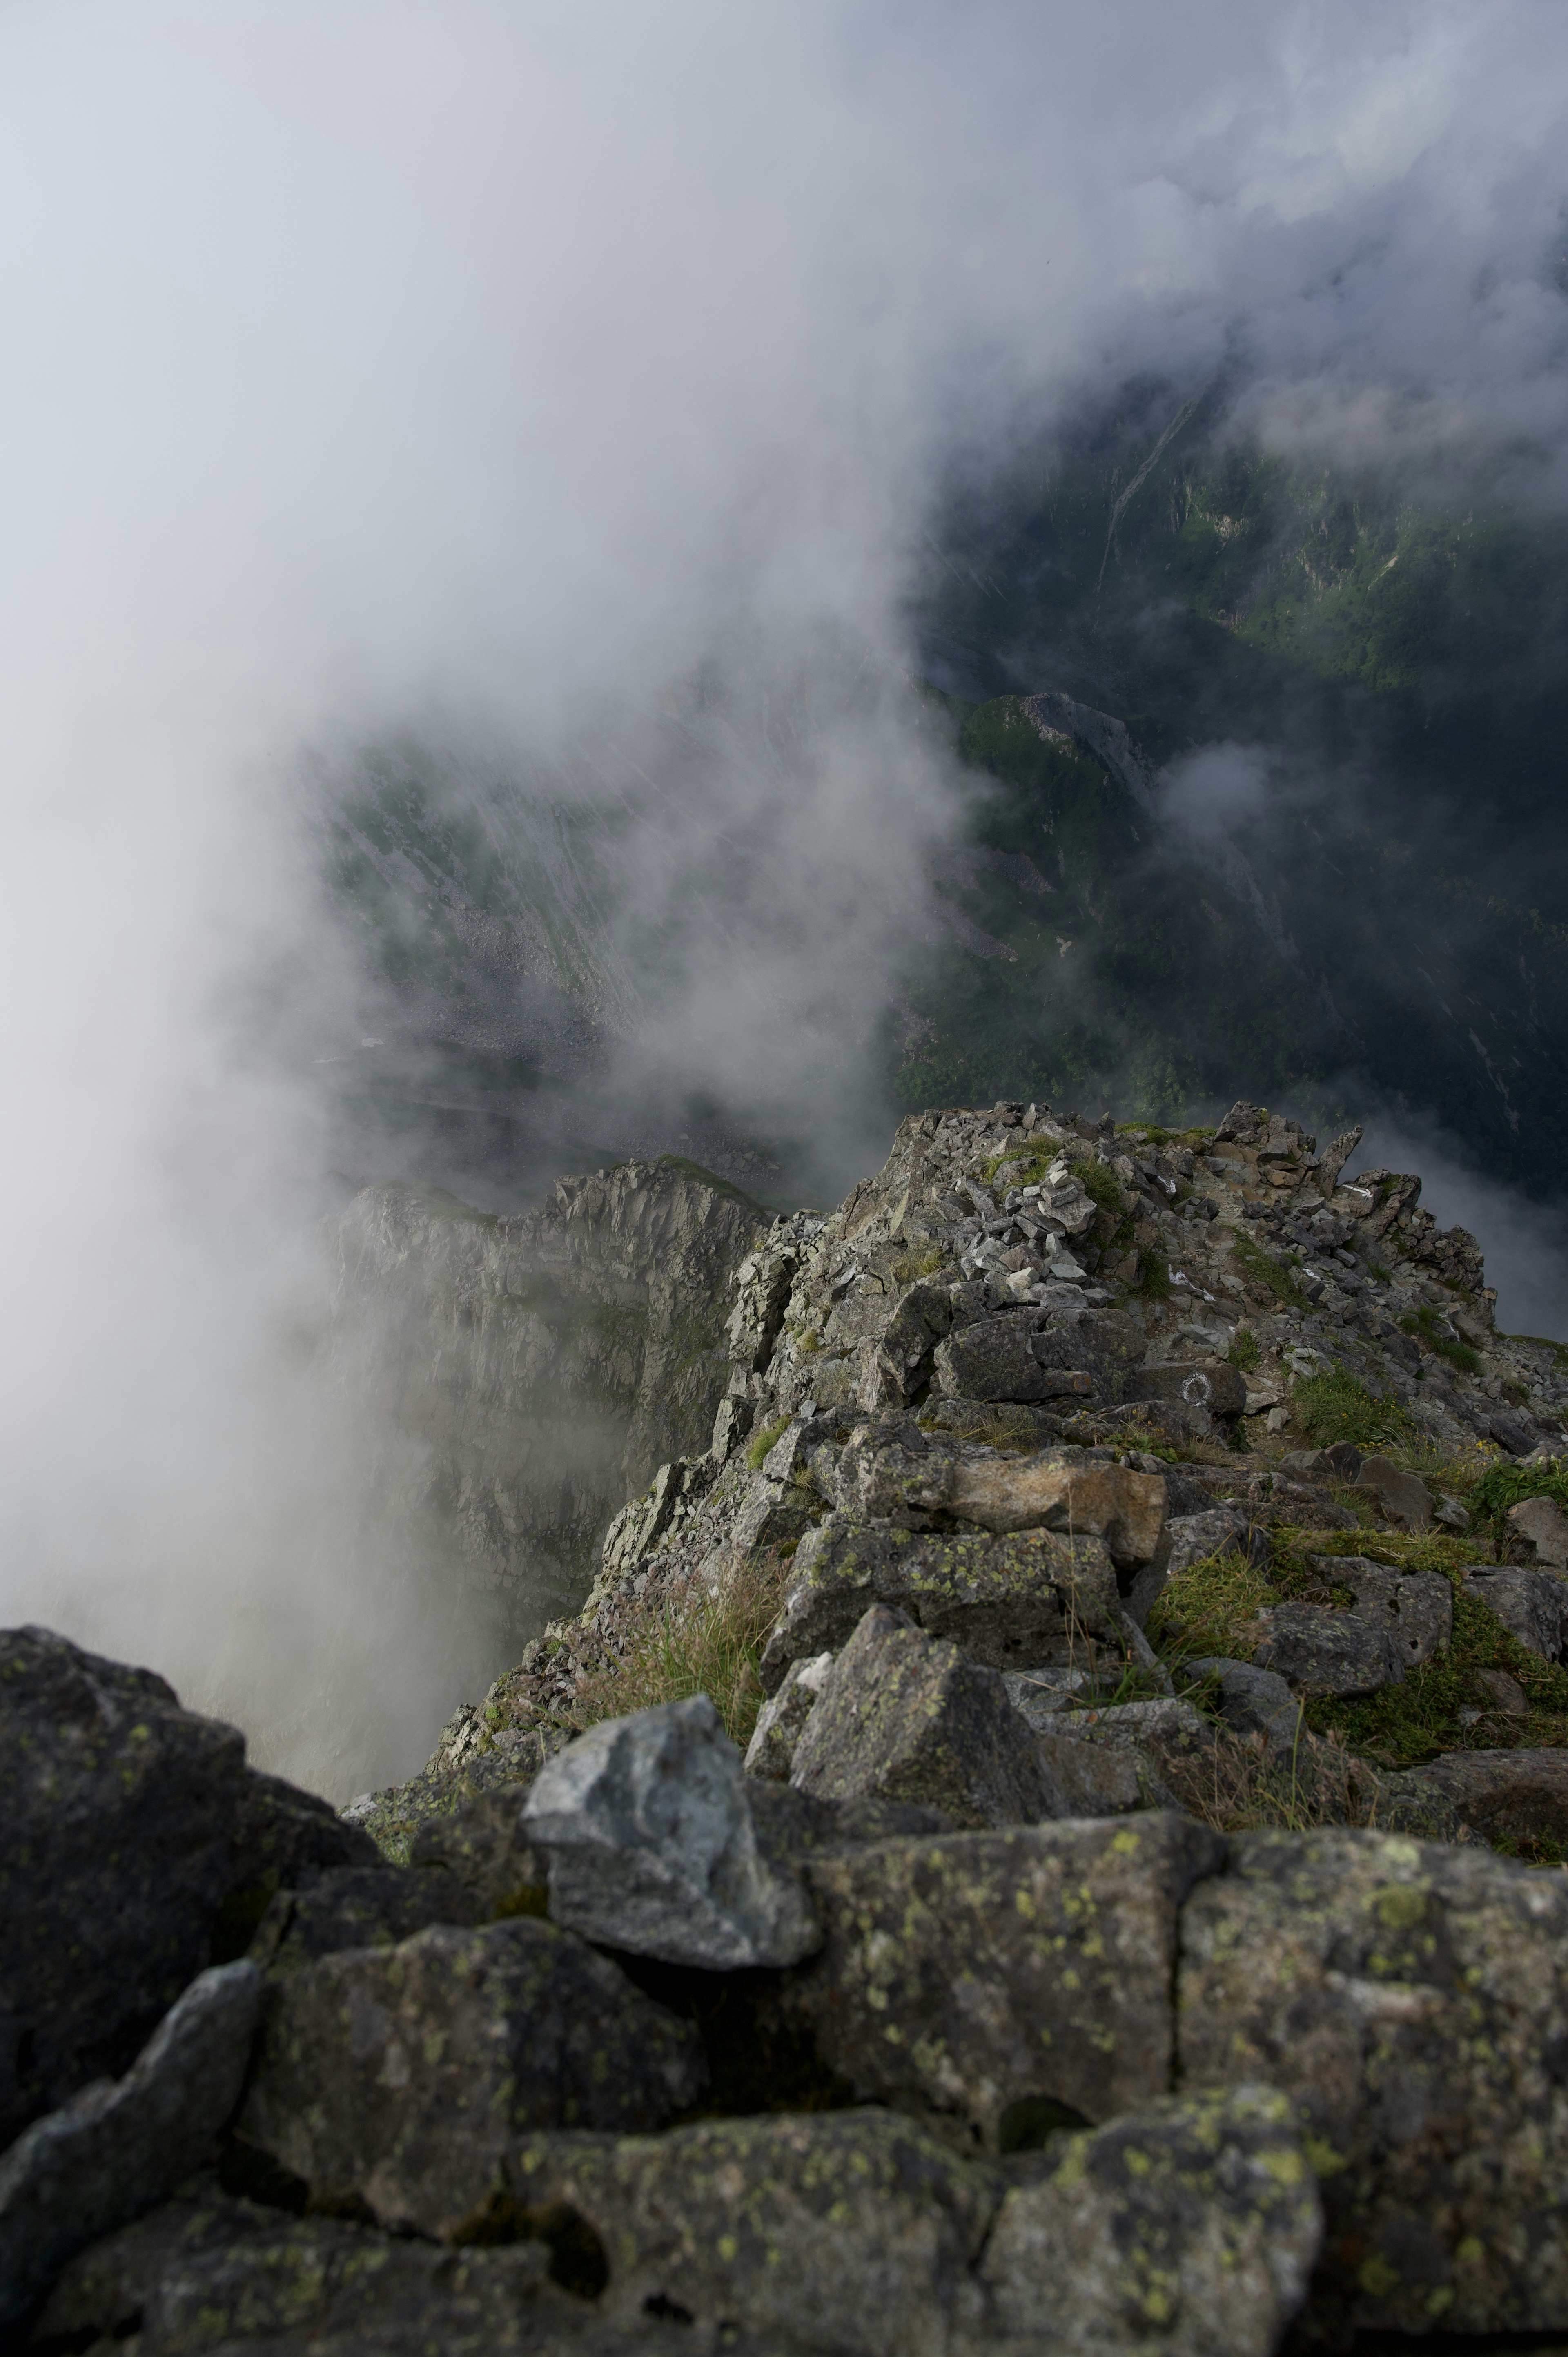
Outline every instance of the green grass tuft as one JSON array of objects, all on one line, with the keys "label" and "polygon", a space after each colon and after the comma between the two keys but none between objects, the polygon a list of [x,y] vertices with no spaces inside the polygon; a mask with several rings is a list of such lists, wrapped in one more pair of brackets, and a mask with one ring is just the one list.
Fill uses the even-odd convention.
[{"label": "green grass tuft", "polygon": [[1232,1255],[1248,1277],[1269,1290],[1288,1306],[1302,1309],[1310,1307],[1308,1297],[1290,1272],[1262,1249],[1244,1231],[1238,1230],[1232,1241]]},{"label": "green grass tuft", "polygon": [[1262,1351],[1256,1334],[1246,1325],[1239,1325],[1233,1334],[1228,1353],[1229,1362],[1243,1372],[1252,1372],[1260,1363]]},{"label": "green grass tuft", "polygon": [[1510,1462],[1493,1463],[1470,1492],[1466,1501],[1474,1522],[1489,1528],[1494,1540],[1500,1544],[1507,1533],[1506,1516],[1512,1507],[1533,1496],[1546,1497],[1568,1512],[1568,1465],[1528,1467]]},{"label": "green grass tuft", "polygon": [[1447,1332],[1437,1311],[1429,1305],[1423,1305],[1398,1319],[1402,1329],[1420,1340],[1434,1352],[1472,1374],[1480,1373],[1481,1361],[1477,1352]]},{"label": "green grass tuft", "polygon": [[648,1601],[629,1611],[620,1631],[621,1655],[579,1685],[571,1714],[578,1727],[703,1693],[713,1700],[731,1738],[743,1751],[749,1742],[764,1696],[759,1674],[760,1654],[779,1611],[789,1574],[789,1563],[780,1554],[746,1559],[727,1575],[715,1597],[702,1592]]},{"label": "green grass tuft", "polygon": [[1306,1437],[1320,1448],[1345,1440],[1365,1449],[1410,1447],[1417,1438],[1417,1429],[1407,1410],[1396,1400],[1380,1399],[1341,1369],[1328,1368],[1296,1382],[1292,1392],[1292,1411]]},{"label": "green grass tuft", "polygon": [[1158,1253],[1145,1253],[1140,1255],[1139,1275],[1134,1290],[1145,1298],[1165,1300],[1170,1297],[1172,1288],[1168,1262]]},{"label": "green grass tuft", "polygon": [[751,1437],[746,1451],[746,1459],[748,1469],[754,1472],[758,1471],[768,1453],[788,1428],[792,1418],[787,1414],[763,1428]]}]

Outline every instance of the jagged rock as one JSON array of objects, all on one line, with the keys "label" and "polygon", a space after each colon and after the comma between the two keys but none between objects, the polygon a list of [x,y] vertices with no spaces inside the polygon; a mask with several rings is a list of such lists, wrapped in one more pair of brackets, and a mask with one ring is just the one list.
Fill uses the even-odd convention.
[{"label": "jagged rock", "polygon": [[1362,1138],[1364,1132],[1362,1125],[1358,1125],[1336,1137],[1319,1155],[1316,1174],[1316,1182],[1326,1197],[1331,1195],[1337,1185],[1342,1172]]},{"label": "jagged rock", "polygon": [[1262,2081],[1292,2099],[1324,2194],[1327,2232],[1312,2296],[1315,2330],[1327,2346],[1338,2330],[1468,2333],[1562,2329],[1568,2317],[1568,2244],[1562,2233],[1561,2190],[1568,2150],[1563,2083],[1568,2043],[1568,1889],[1474,1847],[1452,1848],[1370,1831],[1329,1828],[1310,1834],[1251,1833],[1231,1838],[1229,1871],[1196,1889],[1182,1915],[1178,2022],[1183,2089]]},{"label": "jagged rock", "polygon": [[1182,1663],[1178,1674],[1181,1682],[1197,1684],[1212,1677],[1218,1684],[1218,1709],[1226,1725],[1238,1734],[1262,1730],[1283,1713],[1288,1713],[1293,1722],[1296,1717],[1296,1702],[1284,1677],[1256,1664],[1218,1657],[1194,1657]]},{"label": "jagged rock", "polygon": [[1323,1579],[1348,1588],[1354,1598],[1357,1616],[1386,1622],[1393,1633],[1401,1660],[1406,1671],[1423,1665],[1449,1648],[1453,1626],[1453,1591],[1449,1580],[1442,1573],[1391,1569],[1360,1556],[1320,1556],[1308,1559]]},{"label": "jagged rock", "polygon": [[434,1922],[467,1923],[483,1920],[463,1888],[442,1878],[384,1866],[336,1869],[320,1877],[305,1892],[280,1891],[274,1898],[251,1947],[251,1958],[272,1973],[292,1971],[328,1953],[356,1947],[390,1947]]},{"label": "jagged rock", "polygon": [[918,1409],[921,1427],[990,1448],[1043,1448],[1061,1438],[1062,1417],[1046,1408],[1026,1404],[934,1396]]},{"label": "jagged rock", "polygon": [[306,2184],[317,2207],[361,2201],[383,2225],[451,2240],[467,2240],[496,2186],[503,2156],[524,2129],[565,2126],[625,2130],[657,2126],[699,2095],[706,2074],[696,2030],[635,1989],[618,1967],[566,1931],[522,1917],[477,1929],[435,1926],[390,1950],[358,1949],[327,1956],[275,1983],[269,1992],[259,2051],[237,2133]]},{"label": "jagged rock", "polygon": [[740,1755],[706,1695],[597,1725],[544,1767],[524,1805],[521,1821],[528,1841],[549,1856],[550,1915],[554,1921],[606,1944],[670,1962],[719,1968],[792,1963],[816,1944],[817,1930],[797,1885],[768,1871],[758,1855]]},{"label": "jagged rock", "polygon": [[1520,1749],[1451,1752],[1388,1780],[1408,1797],[1434,1792],[1452,1804],[1458,1817],[1488,1844],[1511,1843],[1530,1846],[1541,1841],[1557,1847],[1568,1846],[1568,1753],[1557,1749]]},{"label": "jagged rock", "polygon": [[875,1796],[940,1808],[958,1824],[983,1827],[1031,1822],[1047,1813],[1048,1800],[1032,1734],[1010,1705],[999,1672],[963,1659],[955,1646],[926,1636],[907,1615],[873,1605],[823,1678],[817,1701],[795,1746],[789,1781],[800,1791],[834,1800]]},{"label": "jagged rock", "polygon": [[772,1781],[787,1781],[791,1770],[796,1745],[815,1704],[833,1656],[825,1652],[791,1663],[780,1688],[762,1705],[743,1763],[746,1774]]},{"label": "jagged rock", "polygon": [[419,2238],[391,2238],[366,2225],[319,2216],[297,2217],[227,2196],[206,2184],[86,2251],[64,2274],[37,2325],[37,2337],[50,2347],[114,2346],[131,2340],[145,2357],[209,2357],[214,2350],[295,2352],[309,2346],[340,2357],[417,2357],[437,2349],[446,2357],[643,2357],[647,2343],[596,2329],[578,2304],[547,2279],[553,2254],[542,2242],[454,2251]]},{"label": "jagged rock", "polygon": [[463,1801],[450,1814],[433,1815],[418,1828],[410,1845],[410,1867],[449,1889],[453,1895],[441,1902],[453,1911],[433,1920],[479,1922],[518,1914],[543,1914],[548,1862],[526,1841],[519,1823],[522,1790],[512,1784]]},{"label": "jagged rock", "polygon": [[1044,2319],[1050,2346],[1107,2357],[1155,2348],[1176,2357],[1271,2357],[1301,2307],[1322,2240],[1322,2205],[1287,2100],[1268,2087],[1245,2087],[1165,2101],[1093,2132],[1060,2139],[1051,2147],[1049,2173],[1007,2192],[979,2271],[989,2296],[990,2347],[1003,2353],[1040,2350]]},{"label": "jagged rock", "polygon": [[1351,1485],[1359,1478],[1364,1461],[1360,1450],[1351,1443],[1342,1442],[1325,1448],[1289,1451],[1281,1458],[1279,1469],[1283,1474],[1308,1482],[1338,1482]]},{"label": "jagged rock", "polygon": [[1178,1401],[1225,1419],[1243,1415],[1246,1407],[1246,1383],[1240,1371],[1222,1360],[1211,1359],[1197,1362],[1178,1362],[1142,1367],[1123,1378],[1122,1398],[1129,1402]]},{"label": "jagged rock", "polygon": [[934,1381],[939,1391],[950,1397],[986,1401],[1026,1403],[1091,1395],[1093,1388],[1087,1351],[1075,1347],[1069,1338],[1050,1338],[1051,1347],[1036,1351],[1035,1343],[1047,1344],[1039,1309],[1006,1310],[963,1327],[942,1342],[934,1354]]},{"label": "jagged rock", "polygon": [[282,1876],[304,1879],[322,1866],[376,1861],[375,1846],[308,1794],[245,1769],[243,1738],[235,1729],[186,1710],[161,1677],[91,1654],[45,1629],[0,1633],[0,1783],[7,1796],[6,1839],[0,1852],[0,2146],[91,2079],[123,2073],[180,1992],[217,1954],[242,1950]]},{"label": "jagged rock", "polygon": [[765,1690],[776,1693],[791,1662],[842,1647],[872,1602],[902,1609],[930,1634],[950,1640],[972,1660],[997,1668],[1087,1658],[1098,1649],[1122,1653],[1116,1579],[1107,1551],[1098,1539],[1033,1531],[1001,1539],[916,1534],[891,1524],[855,1526],[832,1518],[801,1544],[782,1612],[764,1651],[760,1673]]},{"label": "jagged rock", "polygon": [[1487,1419],[1487,1428],[1490,1436],[1512,1455],[1521,1458],[1530,1456],[1538,1447],[1539,1436],[1534,1427],[1521,1416],[1503,1411],[1494,1411]]},{"label": "jagged rock", "polygon": [[182,2179],[205,2162],[240,2098],[255,2029],[262,1977],[253,1964],[241,1962],[207,1970],[185,1990],[128,2072],[117,2082],[96,2082],[27,2128],[0,2160],[0,2326],[18,2322],[38,2304],[66,2261],[87,2244],[162,2201]]},{"label": "jagged rock", "polygon": [[1568,1518],[1552,1500],[1542,1495],[1522,1501],[1509,1511],[1507,1519],[1510,1531],[1531,1548],[1536,1565],[1554,1570],[1568,1570]]},{"label": "jagged rock", "polygon": [[1262,1609],[1258,1617],[1264,1632],[1254,1657],[1258,1666],[1276,1672],[1298,1693],[1353,1699],[1404,1680],[1403,1656],[1391,1623],[1384,1619],[1307,1604],[1283,1603]]},{"label": "jagged rock", "polygon": [[808,1860],[805,1870],[827,1934],[821,1954],[788,1980],[779,2003],[814,2034],[819,2054],[863,2096],[929,2119],[963,2148],[1004,2148],[1053,2105],[1057,2119],[1103,2121],[1167,2093],[1175,2047],[1172,1995],[1178,1910],[1199,1877],[1218,1870],[1225,1851],[1220,1836],[1167,1812],[1120,1822],[1049,1824],[1012,1832],[905,1841]]},{"label": "jagged rock", "polygon": [[570,2214],[603,2253],[602,2314],[626,2331],[650,2315],[676,2320],[700,2348],[721,2348],[733,2338],[745,2352],[819,2352],[819,2357],[956,2357],[980,2344],[983,2305],[972,2272],[1003,2190],[994,2170],[958,2158],[916,2124],[873,2110],[703,2122],[652,2139],[547,2136],[527,2140],[509,2164],[510,2215],[521,2227]]},{"label": "jagged rock", "polygon": [[1384,1457],[1375,1454],[1363,1458],[1354,1488],[1365,1494],[1384,1518],[1415,1533],[1432,1528],[1434,1501],[1429,1491],[1417,1477],[1399,1470]]},{"label": "jagged rock", "polygon": [[1552,1663],[1560,1659],[1568,1635],[1568,1585],[1552,1571],[1514,1566],[1475,1566],[1463,1574],[1463,1593],[1490,1609],[1511,1635],[1528,1650]]},{"label": "jagged rock", "polygon": [[765,1365],[800,1250],[795,1227],[689,1164],[636,1161],[595,1175],[561,1179],[542,1207],[508,1219],[475,1211],[438,1188],[393,1180],[364,1189],[344,1210],[330,1237],[339,1265],[330,1347],[337,1378],[379,1424],[408,1443],[382,1453],[381,1510],[427,1533],[437,1560],[470,1565],[491,1594],[502,1593],[528,1635],[551,1613],[577,1609],[595,1574],[605,1524],[662,1464],[705,1451],[730,1372],[723,1327],[735,1286],[742,1320],[730,1347]]},{"label": "jagged rock", "polygon": [[1068,1450],[1028,1457],[1007,1457],[929,1443],[918,1429],[888,1432],[865,1426],[845,1449],[833,1479],[839,1508],[854,1521],[919,1522],[940,1513],[1001,1534],[1045,1528],[1102,1539],[1119,1566],[1139,1566],[1155,1557],[1165,1514],[1166,1494],[1163,1478]]}]

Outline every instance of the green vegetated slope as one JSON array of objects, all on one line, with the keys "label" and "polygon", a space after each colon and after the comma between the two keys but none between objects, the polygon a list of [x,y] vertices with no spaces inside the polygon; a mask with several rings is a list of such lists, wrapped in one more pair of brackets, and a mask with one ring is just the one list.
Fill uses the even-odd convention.
[{"label": "green vegetated slope", "polygon": [[[1218,403],[1199,404],[1138,482],[1177,401],[1145,391],[1076,446],[1025,455],[1004,478],[953,500],[937,529],[941,554],[917,613],[930,673],[946,683],[961,749],[999,781],[980,840],[1035,861],[1050,898],[990,866],[962,887],[964,909],[1018,952],[1016,961],[964,956],[924,997],[934,1025],[900,1087],[908,1103],[967,1057],[973,1093],[1016,1094],[1062,1073],[1129,1112],[1163,1119],[1235,1085],[1267,1098],[1348,1081],[1442,1118],[1498,1174],[1542,1189],[1553,1184],[1568,1143],[1568,834],[1558,817],[1568,733],[1568,533],[1502,504],[1460,509],[1381,476],[1217,445]],[[1121,717],[1154,764],[1220,741],[1255,748],[1269,784],[1205,846],[1164,837],[1090,756],[1041,740],[1006,694],[1052,688]]]}]

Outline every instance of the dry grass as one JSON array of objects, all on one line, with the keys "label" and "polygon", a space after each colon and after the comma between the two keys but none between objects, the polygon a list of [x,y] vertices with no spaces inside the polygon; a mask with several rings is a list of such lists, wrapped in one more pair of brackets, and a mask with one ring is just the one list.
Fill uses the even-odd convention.
[{"label": "dry grass", "polygon": [[1218,1729],[1211,1743],[1160,1756],[1160,1772],[1181,1810],[1227,1835],[1267,1826],[1304,1832],[1326,1824],[1364,1824],[1375,1821],[1378,1789],[1362,1764],[1337,1742],[1316,1738],[1303,1725],[1291,1754],[1271,1760],[1261,1734],[1246,1737]]},{"label": "dry grass", "polygon": [[764,1695],[758,1671],[761,1651],[779,1614],[790,1570],[787,1559],[770,1553],[732,1564],[714,1595],[697,1584],[678,1592],[638,1600],[624,1610],[615,1640],[618,1652],[579,1681],[571,1716],[578,1728],[648,1707],[705,1694],[713,1700],[733,1740],[744,1750],[750,1739]]}]

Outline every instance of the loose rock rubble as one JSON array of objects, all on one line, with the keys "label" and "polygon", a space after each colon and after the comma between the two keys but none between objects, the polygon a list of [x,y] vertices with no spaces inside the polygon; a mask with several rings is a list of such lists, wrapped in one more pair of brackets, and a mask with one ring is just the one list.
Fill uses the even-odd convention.
[{"label": "loose rock rubble", "polygon": [[[1568,2333],[1568,1965],[1562,1878],[1492,1850],[1568,1856],[1568,1749],[1524,1739],[1568,1639],[1568,1517],[1545,1495],[1481,1526],[1429,1470],[1458,1457],[1548,1466],[1565,1448],[1555,1351],[1497,1335],[1474,1241],[1422,1213],[1414,1178],[1353,1169],[1355,1134],[1326,1147],[1250,1105],[1179,1139],[1004,1104],[906,1121],[886,1168],[835,1211],[754,1225],[735,1282],[712,1445],[669,1462],[609,1521],[591,1594],[454,1723],[421,1778],[332,1813],[245,1767],[240,1738],[182,1709],[161,1682],[30,1631],[0,1641],[0,1735],[17,1838],[0,1867],[0,1988],[12,2150],[0,2163],[8,2318],[43,2351],[134,2341],[143,2357],[295,2351],[740,2352],[740,2357],[948,2357],[1348,2350],[1357,2332]],[[769,1598],[754,1648],[763,1700],[744,1757],[706,1695],[602,1714],[646,1633],[744,1591]],[[1324,1719],[1426,1692],[1478,1630],[1492,1632],[1448,1747],[1400,1766]],[[1315,1441],[1297,1423],[1303,1385],[1331,1372],[1430,1448]],[[179,2057],[212,2008],[229,1992],[199,2103]],[[1234,1805],[1231,1786],[1268,1796],[1263,1823]]]}]

